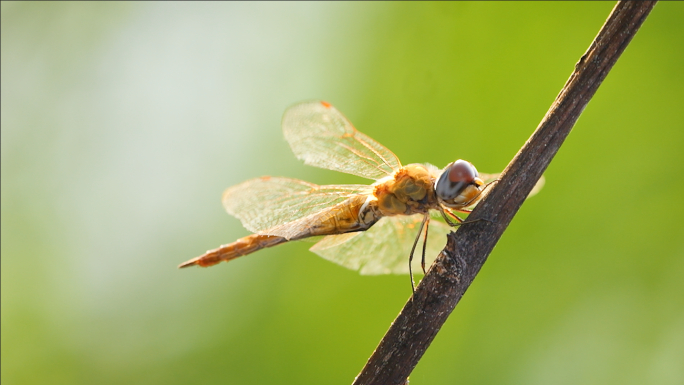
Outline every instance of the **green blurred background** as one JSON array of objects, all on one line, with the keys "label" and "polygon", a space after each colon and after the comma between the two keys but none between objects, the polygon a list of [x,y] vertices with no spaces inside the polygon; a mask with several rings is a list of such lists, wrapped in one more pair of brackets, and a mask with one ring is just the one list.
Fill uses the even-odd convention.
[{"label": "green blurred background", "polygon": [[[404,163],[429,162],[442,167],[457,158],[469,159],[483,172],[500,172],[533,131],[613,7],[613,2],[493,3],[2,3],[2,384],[348,384],[353,380],[411,293],[407,276],[363,277],[311,254],[306,243],[285,245],[208,269],[176,270],[177,264],[249,233],[220,207],[221,191],[248,178],[264,175],[290,176],[318,183],[366,183],[360,178],[304,166],[292,155],[279,127],[284,108],[301,100],[324,99],[334,104],[361,130],[393,150]],[[545,190],[524,205],[479,275],[410,377],[413,384],[683,384],[684,380],[684,184],[681,174],[684,163],[684,2],[662,2],[655,9],[601,87],[547,171]]]}]

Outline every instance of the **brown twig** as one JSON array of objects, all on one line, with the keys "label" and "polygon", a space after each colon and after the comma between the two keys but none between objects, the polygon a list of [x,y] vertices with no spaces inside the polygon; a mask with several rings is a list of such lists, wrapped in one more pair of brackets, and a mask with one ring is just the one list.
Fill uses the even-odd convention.
[{"label": "brown twig", "polygon": [[505,170],[500,181],[470,215],[470,220],[485,219],[463,226],[458,232],[449,234],[447,245],[391,326],[353,384],[404,384],[435,336],[471,283],[519,208],[555,155],[584,109],[621,54],[655,5],[656,1],[619,1],[589,48],[576,65],[574,71],[535,131]]}]

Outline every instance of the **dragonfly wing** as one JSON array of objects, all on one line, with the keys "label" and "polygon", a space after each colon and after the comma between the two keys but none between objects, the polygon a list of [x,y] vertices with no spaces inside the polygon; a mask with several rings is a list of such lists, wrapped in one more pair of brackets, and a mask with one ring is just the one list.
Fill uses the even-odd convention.
[{"label": "dragonfly wing", "polygon": [[533,188],[530,193],[529,193],[527,198],[531,197],[537,194],[543,187],[545,183],[545,177],[542,175]]},{"label": "dragonfly wing", "polygon": [[342,202],[357,194],[368,193],[370,188],[368,185],[325,185],[321,186],[297,179],[274,177],[263,177],[250,180],[229,188],[224,192],[222,201],[227,212],[240,220],[245,228],[255,233],[266,235],[279,235],[269,233],[268,229],[283,225],[301,219]]},{"label": "dragonfly wing", "polygon": [[[393,274],[409,274],[408,258],[423,217],[420,213],[407,217],[403,216],[385,217],[381,219],[368,230],[361,232],[327,236],[309,250],[326,259],[366,275]],[[431,220],[429,228],[428,239],[426,251],[426,266],[430,265],[439,254],[446,244],[446,236],[452,229],[441,221]],[[422,237],[414,254],[412,269],[414,274],[423,273],[420,264],[422,252]]]},{"label": "dragonfly wing", "polygon": [[501,174],[502,173],[490,174],[482,173],[478,173],[478,177],[486,183],[490,183],[500,178]]},{"label": "dragonfly wing", "polygon": [[[537,194],[543,187],[545,183],[545,177],[542,175],[526,198],[529,198]],[[502,173],[491,174],[479,173],[479,177],[486,183],[490,183],[501,178]],[[491,187],[484,192],[487,194]]]},{"label": "dragonfly wing", "polygon": [[309,165],[342,172],[372,179],[378,179],[390,175],[401,167],[401,163],[395,155],[385,147],[366,135],[356,130],[346,117],[327,102],[319,101],[311,101],[297,104],[287,109],[283,117],[282,124],[285,137],[297,157]]}]

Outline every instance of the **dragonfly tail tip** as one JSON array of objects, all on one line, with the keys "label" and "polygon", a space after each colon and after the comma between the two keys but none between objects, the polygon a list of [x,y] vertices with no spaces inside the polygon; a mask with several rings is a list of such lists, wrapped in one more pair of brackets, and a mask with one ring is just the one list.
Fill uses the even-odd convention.
[{"label": "dragonfly tail tip", "polygon": [[197,264],[195,259],[193,259],[188,261],[187,261],[178,265],[179,270],[180,269],[185,268],[196,265]]}]

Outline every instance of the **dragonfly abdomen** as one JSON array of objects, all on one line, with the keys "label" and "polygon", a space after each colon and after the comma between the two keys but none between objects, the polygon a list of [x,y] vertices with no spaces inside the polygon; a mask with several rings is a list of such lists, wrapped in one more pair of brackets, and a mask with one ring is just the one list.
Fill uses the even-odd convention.
[{"label": "dragonfly abdomen", "polygon": [[374,205],[366,205],[366,195],[355,195],[346,201],[321,212],[311,217],[302,218],[300,226],[289,226],[299,230],[292,234],[279,233],[277,227],[267,230],[283,236],[253,234],[239,239],[234,242],[209,251],[178,266],[182,268],[196,265],[203,267],[211,266],[223,261],[229,261],[238,257],[250,254],[262,249],[274,246],[292,240],[298,240],[315,236],[339,234],[365,230],[372,226],[380,218]]},{"label": "dragonfly abdomen", "polygon": [[259,250],[277,245],[289,241],[284,237],[255,234],[241,238],[234,242],[229,244],[223,245],[216,249],[208,251],[204,254],[181,264],[179,268],[189,267],[195,265],[203,267],[211,266],[223,261],[229,261],[238,257],[250,254]]},{"label": "dragonfly abdomen", "polygon": [[371,227],[381,217],[377,211],[376,201],[371,204],[367,204],[367,195],[363,194],[359,194],[351,197],[347,200],[326,210],[324,210],[314,216],[302,219],[309,224],[301,233],[289,238],[292,240],[305,238],[313,236],[341,234],[346,233],[365,230]]}]

